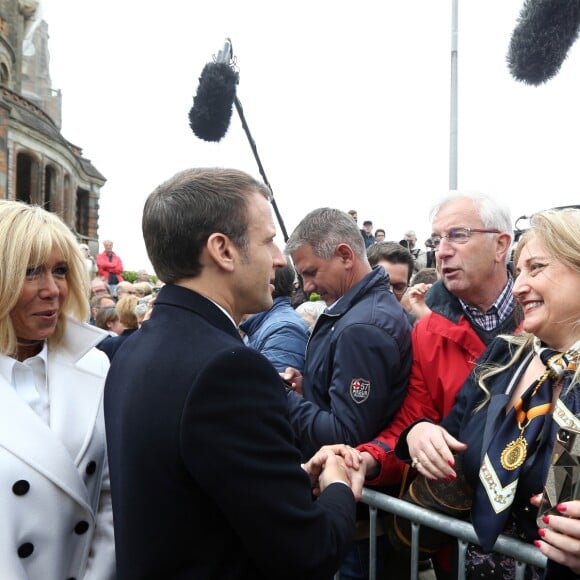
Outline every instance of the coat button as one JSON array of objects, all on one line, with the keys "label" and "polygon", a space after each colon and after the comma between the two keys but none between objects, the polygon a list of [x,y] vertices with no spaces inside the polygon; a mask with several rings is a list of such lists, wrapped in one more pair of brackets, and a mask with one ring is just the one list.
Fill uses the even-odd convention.
[{"label": "coat button", "polygon": [[19,546],[19,547],[17,551],[19,557],[22,558],[26,558],[30,556],[33,552],[34,550],[34,545],[31,543],[27,542]]},{"label": "coat button", "polygon": [[95,473],[96,469],[96,463],[95,461],[91,461],[87,464],[86,469],[86,473],[89,475],[91,475]]},{"label": "coat button", "polygon": [[75,525],[74,532],[79,535],[86,533],[89,528],[89,526],[88,522],[84,521],[80,521]]},{"label": "coat button", "polygon": [[30,486],[30,485],[28,481],[24,480],[18,480],[13,484],[12,489],[13,493],[18,496],[26,495],[25,494],[29,492]]}]

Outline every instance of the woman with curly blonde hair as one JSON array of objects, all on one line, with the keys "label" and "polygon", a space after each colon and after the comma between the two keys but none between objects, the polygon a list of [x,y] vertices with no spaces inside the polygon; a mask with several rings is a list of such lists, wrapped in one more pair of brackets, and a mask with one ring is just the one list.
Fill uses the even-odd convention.
[{"label": "woman with curly blonde hair", "polygon": [[[538,531],[535,509],[530,506],[530,496],[537,507],[551,460],[553,446],[560,427],[580,428],[580,209],[564,209],[541,212],[532,216],[530,229],[522,236],[515,253],[516,273],[513,294],[522,309],[524,318],[521,332],[514,336],[499,336],[490,344],[459,393],[454,407],[439,426],[423,421],[409,428],[399,441],[398,452],[401,457],[407,453],[420,473],[429,478],[455,478],[455,453],[459,456],[468,482],[474,490],[471,519],[483,550],[472,546],[467,553],[467,576],[487,577],[485,570],[495,570],[493,578],[513,578],[514,560],[491,553],[499,533],[507,533],[534,543],[549,559],[547,578],[568,578],[580,573],[580,501],[571,501],[558,506],[559,515],[545,516]],[[540,571],[533,570],[529,577],[539,577]]]}]

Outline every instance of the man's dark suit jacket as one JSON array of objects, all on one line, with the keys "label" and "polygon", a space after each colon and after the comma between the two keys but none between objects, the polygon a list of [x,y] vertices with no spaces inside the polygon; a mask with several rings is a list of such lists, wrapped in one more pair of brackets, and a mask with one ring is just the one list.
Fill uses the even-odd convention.
[{"label": "man's dark suit jacket", "polygon": [[331,484],[316,501],[312,500],[309,477],[300,467],[300,453],[294,445],[288,414],[286,395],[278,374],[262,355],[244,346],[233,323],[215,304],[192,291],[168,284],[159,292],[150,321],[125,341],[112,363],[105,388],[105,409],[119,580],[326,578],[331,577],[343,558],[354,531],[355,504],[351,489],[340,483]]}]

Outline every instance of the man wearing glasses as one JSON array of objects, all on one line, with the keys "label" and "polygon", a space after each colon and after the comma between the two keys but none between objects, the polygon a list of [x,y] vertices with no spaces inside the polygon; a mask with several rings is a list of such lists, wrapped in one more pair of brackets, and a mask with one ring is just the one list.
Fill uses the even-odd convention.
[{"label": "man wearing glasses", "polygon": [[[378,265],[382,266],[389,275],[390,288],[398,301],[401,302],[408,288],[414,267],[414,259],[408,249],[395,242],[378,242],[367,249],[367,256],[369,263],[373,268]],[[404,310],[411,325],[415,322],[414,317],[406,310]]]},{"label": "man wearing glasses", "polygon": [[[440,278],[426,294],[426,303],[432,312],[417,322],[412,333],[413,362],[406,397],[394,419],[374,440],[358,447],[364,459],[367,485],[392,485],[400,482],[404,466],[394,455],[393,451],[400,434],[417,420],[427,418],[438,424],[453,405],[457,393],[476,361],[494,337],[501,333],[511,333],[515,330],[514,303],[511,292],[513,281],[507,267],[511,242],[511,220],[508,210],[486,195],[457,193],[444,199],[432,212],[432,241],[436,251],[436,260]],[[450,572],[449,554],[439,554],[435,561],[439,576]]]},{"label": "man wearing glasses", "polygon": [[455,396],[477,359],[495,336],[501,333],[511,333],[515,330],[514,303],[511,293],[513,280],[507,266],[511,242],[511,223],[509,212],[490,197],[479,194],[456,194],[443,200],[432,212],[432,240],[437,252],[437,266],[441,277],[427,293],[426,303],[432,312],[416,324],[412,332],[413,362],[408,389],[404,402],[391,424],[372,441],[359,447],[363,452],[367,469],[367,483],[371,485],[393,484],[400,481],[403,465],[392,453],[400,433],[418,419],[427,418],[437,423],[446,415],[453,404]]}]

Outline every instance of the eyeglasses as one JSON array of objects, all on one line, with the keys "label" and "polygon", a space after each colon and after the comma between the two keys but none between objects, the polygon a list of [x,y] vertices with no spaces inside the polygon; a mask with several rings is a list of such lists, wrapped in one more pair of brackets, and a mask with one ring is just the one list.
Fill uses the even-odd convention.
[{"label": "eyeglasses", "polygon": [[394,294],[398,295],[399,296],[403,295],[406,291],[408,287],[408,284],[401,282],[402,283],[391,284],[390,286]]},{"label": "eyeglasses", "polygon": [[482,229],[458,227],[456,228],[451,228],[446,235],[431,235],[431,241],[436,250],[439,246],[442,238],[445,238],[449,243],[458,244],[464,244],[468,242],[473,233],[493,233],[497,234],[502,232],[496,229]]}]

